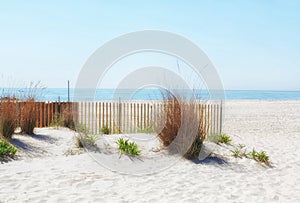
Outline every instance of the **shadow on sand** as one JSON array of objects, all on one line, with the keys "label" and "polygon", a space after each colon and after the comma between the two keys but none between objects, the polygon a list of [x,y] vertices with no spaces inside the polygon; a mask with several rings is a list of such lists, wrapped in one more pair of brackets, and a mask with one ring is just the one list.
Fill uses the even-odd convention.
[{"label": "shadow on sand", "polygon": [[200,164],[213,165],[221,165],[228,164],[228,163],[225,159],[215,156],[209,156],[207,157],[203,160],[196,159],[192,160],[191,161],[196,164]]},{"label": "shadow on sand", "polygon": [[[16,147],[20,151],[26,154],[30,157],[41,157],[47,152],[43,147],[37,146],[32,145],[31,143],[26,143],[22,140],[17,138],[12,138],[10,141],[10,143]],[[51,144],[55,142],[57,139],[48,136],[46,135],[35,134],[31,135],[22,135],[25,136],[29,136],[35,139],[42,141],[47,142]]]},{"label": "shadow on sand", "polygon": [[26,135],[38,140],[47,142],[52,144],[53,143],[59,139],[55,138],[45,135],[37,134],[33,134],[29,135]]}]

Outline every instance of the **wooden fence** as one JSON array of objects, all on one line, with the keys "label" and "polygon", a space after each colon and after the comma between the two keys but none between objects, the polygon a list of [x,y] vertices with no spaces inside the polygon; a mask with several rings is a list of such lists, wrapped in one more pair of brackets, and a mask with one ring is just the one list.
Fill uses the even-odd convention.
[{"label": "wooden fence", "polygon": [[[155,121],[163,121],[162,117],[163,113],[164,103],[160,101],[149,101],[126,101],[88,102],[82,102],[76,103],[73,107],[77,115],[74,116],[75,121],[88,127],[93,133],[99,133],[103,127],[107,126],[113,133],[123,132],[124,133],[133,133],[150,130],[156,128],[162,127],[163,123]],[[218,103],[196,103],[196,109],[197,115],[202,117],[205,130],[209,134],[221,133],[222,127],[222,104]]]},{"label": "wooden fence", "polygon": [[[36,111],[36,116],[37,120],[36,123],[36,127],[49,127],[54,119],[59,116],[63,116],[66,113],[72,112],[73,106],[74,105],[70,102],[34,102]],[[19,102],[18,104],[17,102],[18,108],[18,109],[22,109],[22,105],[23,107],[25,104],[25,102]]]},{"label": "wooden fence", "polygon": [[[106,126],[110,129],[112,133],[133,133],[148,130],[159,127],[159,122],[155,121],[161,121],[163,112],[164,104],[160,101],[149,101],[108,101],[76,102],[34,102],[36,115],[37,116],[36,127],[49,127],[56,116],[64,117],[66,113],[72,113],[75,123],[85,125],[92,133],[100,133],[102,128]],[[204,127],[208,134],[221,133],[222,129],[222,105],[218,103],[197,103],[196,105],[197,115],[202,117]],[[18,109],[22,109],[25,104],[24,102],[16,102]]]}]

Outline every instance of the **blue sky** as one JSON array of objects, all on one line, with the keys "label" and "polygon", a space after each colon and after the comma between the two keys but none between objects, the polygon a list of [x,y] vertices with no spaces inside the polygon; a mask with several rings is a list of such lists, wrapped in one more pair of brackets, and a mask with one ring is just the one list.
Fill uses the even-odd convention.
[{"label": "blue sky", "polygon": [[101,45],[117,36],[134,31],[149,29],[162,30],[176,33],[191,40],[204,50],[216,67],[224,84],[225,89],[300,90],[300,50],[300,1],[284,0],[234,0],[178,1],[172,0],[130,1],[15,1],[1,1],[0,8],[0,70],[1,78],[11,78],[18,81],[35,81],[40,80],[48,87],[65,87],[68,79],[74,84],[81,68],[90,55]]}]

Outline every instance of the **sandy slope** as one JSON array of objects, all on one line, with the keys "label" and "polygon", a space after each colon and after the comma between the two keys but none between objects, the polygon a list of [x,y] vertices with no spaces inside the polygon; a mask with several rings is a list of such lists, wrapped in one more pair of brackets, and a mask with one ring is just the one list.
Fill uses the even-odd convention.
[{"label": "sandy slope", "polygon": [[[72,141],[74,133],[66,129],[36,129],[37,136],[26,136],[16,135],[13,142],[20,147],[20,160],[7,163],[0,164],[0,202],[13,202],[17,201],[38,202],[48,201],[53,202],[85,202],[89,201],[96,202],[138,202],[142,201],[155,202],[159,201],[178,202],[285,202],[300,202],[300,196],[300,124],[300,101],[231,101],[226,103],[226,114],[224,126],[224,131],[233,137],[233,143],[243,143],[251,150],[253,146],[258,150],[265,150],[270,156],[274,168],[266,168],[249,159],[236,159],[230,156],[230,146],[220,146],[215,148],[216,153],[220,154],[223,158],[211,158],[204,161],[195,163],[190,161],[181,160],[169,168],[159,173],[143,176],[122,175],[110,171],[100,166],[86,153],[73,156],[63,156],[64,152],[68,149],[74,147]],[[144,145],[142,149],[151,155],[152,147]]]}]

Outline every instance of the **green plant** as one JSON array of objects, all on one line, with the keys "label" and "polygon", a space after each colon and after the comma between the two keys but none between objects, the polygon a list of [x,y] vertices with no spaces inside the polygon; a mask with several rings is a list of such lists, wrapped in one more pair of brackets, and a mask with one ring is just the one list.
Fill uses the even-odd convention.
[{"label": "green plant", "polygon": [[82,134],[84,135],[80,134],[82,135],[78,135],[74,138],[76,139],[76,143],[75,143],[78,148],[89,147],[97,147],[97,143],[96,143],[99,138],[97,135],[87,134]]},{"label": "green plant", "polygon": [[228,144],[232,141],[231,140],[230,136],[229,136],[225,134],[221,134],[218,139],[218,143],[221,143]]},{"label": "green plant", "polygon": [[219,144],[221,143],[228,144],[232,141],[231,140],[230,136],[229,136],[225,134],[213,134],[209,136],[208,135],[208,140],[215,143]]},{"label": "green plant", "polygon": [[133,142],[129,142],[129,140],[124,140],[123,138],[119,138],[117,142],[116,142],[118,145],[120,152],[123,153],[131,155],[140,155],[141,151],[138,148],[137,144]]},{"label": "green plant", "polygon": [[234,156],[236,158],[240,157],[240,151],[237,149],[233,150],[230,150],[232,154],[232,156]]},{"label": "green plant", "polygon": [[107,125],[103,126],[101,129],[101,133],[106,134],[110,134],[110,130]]},{"label": "green plant", "polygon": [[4,141],[0,141],[0,158],[14,158],[16,153],[17,153],[17,149],[13,146]]},{"label": "green plant", "polygon": [[92,135],[92,134],[90,135],[86,135],[84,139],[84,144],[90,146],[97,146],[97,145],[96,143],[99,138],[97,135]]},{"label": "green plant", "polygon": [[231,150],[232,156],[234,156],[236,158],[251,158],[258,162],[266,164],[268,166],[270,166],[269,157],[264,150],[259,152],[254,149],[251,152],[247,153],[245,149],[244,150],[245,145],[240,144],[233,150]]},{"label": "green plant", "polygon": [[78,124],[77,126],[76,124],[75,131],[79,133],[78,134],[75,138],[75,143],[78,148],[89,147],[97,147],[97,145],[96,143],[98,139],[98,136],[91,134],[90,133],[88,128],[83,124]]},{"label": "green plant", "polygon": [[257,161],[263,163],[267,164],[265,165],[270,165],[269,160],[269,156],[265,153],[267,152],[263,151],[258,152],[254,149],[253,149],[250,154],[251,154],[252,158]]},{"label": "green plant", "polygon": [[242,157],[248,158],[247,151],[246,153],[245,145],[239,144],[234,150],[230,150],[232,154],[232,156],[234,156],[236,158],[244,158]]}]

